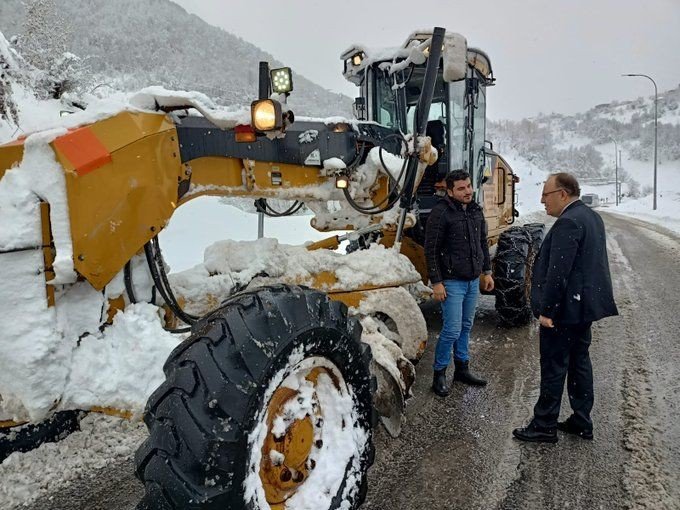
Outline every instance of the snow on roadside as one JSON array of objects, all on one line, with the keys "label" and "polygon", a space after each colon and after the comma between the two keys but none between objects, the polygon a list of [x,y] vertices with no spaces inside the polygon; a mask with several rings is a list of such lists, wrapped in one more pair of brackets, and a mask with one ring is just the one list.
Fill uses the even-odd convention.
[{"label": "snow on roadside", "polygon": [[665,191],[664,196],[659,198],[657,204],[657,210],[653,211],[653,197],[650,195],[637,200],[627,200],[623,202],[617,207],[611,207],[606,211],[619,215],[633,217],[663,227],[680,235],[680,188],[673,192]]},{"label": "snow on roadside", "polygon": [[[581,184],[582,193],[596,193],[601,199],[607,199],[596,211],[632,217],[660,226],[680,234],[680,161],[669,161],[658,167],[658,196],[657,211],[652,210],[652,194],[636,199],[624,196],[619,206],[615,206],[614,184],[597,185]],[[504,155],[521,181],[517,184],[519,218],[518,224],[534,222],[545,222],[548,218],[540,201],[543,184],[550,173],[523,158],[518,152],[510,151]],[[652,163],[625,159],[624,152],[624,167],[629,174],[643,186],[649,186],[653,181]],[[622,192],[627,193],[627,184],[622,184]]]},{"label": "snow on roadside", "polygon": [[35,499],[52,493],[57,486],[61,488],[76,483],[85,483],[89,479],[100,474],[99,470],[127,459],[132,458],[137,448],[147,435],[146,428],[141,422],[132,422],[104,415],[90,414],[81,420],[81,431],[73,433],[58,443],[45,443],[40,448],[24,453],[12,453],[0,466],[0,508],[29,508]]}]

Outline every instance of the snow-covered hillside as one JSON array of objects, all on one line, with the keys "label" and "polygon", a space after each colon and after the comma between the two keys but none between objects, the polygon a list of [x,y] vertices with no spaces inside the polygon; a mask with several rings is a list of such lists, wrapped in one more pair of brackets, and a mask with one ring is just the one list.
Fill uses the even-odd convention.
[{"label": "snow-covered hillside", "polygon": [[[613,181],[603,184],[591,184],[586,181],[581,181],[582,194],[597,194],[600,199],[600,205],[596,210],[603,212],[619,214],[633,217],[659,225],[680,234],[680,161],[673,161],[659,167],[658,180],[657,211],[652,210],[653,197],[651,193],[638,198],[623,196],[618,206],[615,205],[615,186]],[[517,186],[518,200],[517,208],[520,213],[519,223],[527,223],[537,221],[545,221],[547,217],[540,202],[543,185],[549,174],[561,170],[560,168],[548,168],[530,160],[518,151],[510,149],[503,154],[520,178],[520,182]],[[629,160],[627,164],[631,177],[647,187],[653,184],[653,167],[651,163]],[[629,183],[623,183],[620,189],[625,196],[629,193]],[[605,154],[609,146],[597,146]]]},{"label": "snow-covered hillside", "polygon": [[[584,193],[595,193],[600,197],[602,210],[632,215],[680,231],[680,112],[680,87],[661,92],[658,101],[657,211],[652,211],[654,174],[653,156],[654,144],[654,97],[598,105],[583,113],[569,116],[554,113],[516,122],[507,121],[491,122],[488,136],[494,143],[496,148],[509,160],[520,177],[520,212],[540,210],[540,188],[548,173],[562,171],[571,172],[578,176]],[[621,190],[621,203],[616,207],[615,186],[617,167]]]},{"label": "snow-covered hillside", "polygon": [[[255,99],[258,92],[258,62],[265,60],[275,67],[286,65],[247,41],[209,24],[169,0],[69,0],[1,0],[0,5],[0,30],[9,40],[17,35],[20,48],[31,44],[31,37],[38,38],[40,44],[57,46],[82,58],[81,89],[85,91],[96,89],[98,93],[108,93],[112,90],[136,90],[152,85],[161,85],[169,89],[202,91],[221,104],[246,104]],[[294,78],[295,88],[289,103],[296,113],[323,118],[334,115],[351,116],[351,98],[328,91],[295,73]],[[37,7],[49,29],[26,21],[26,9]],[[338,80],[341,80],[341,63],[338,56]],[[47,47],[46,52],[53,52],[55,48]]]}]

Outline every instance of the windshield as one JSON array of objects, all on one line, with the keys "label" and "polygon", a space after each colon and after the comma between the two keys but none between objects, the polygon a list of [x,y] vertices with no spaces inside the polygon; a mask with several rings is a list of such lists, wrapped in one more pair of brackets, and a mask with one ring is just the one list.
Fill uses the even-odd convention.
[{"label": "windshield", "polygon": [[[470,69],[467,79],[454,82],[444,82],[441,68],[435,86],[431,105],[427,115],[427,127],[426,134],[431,137],[433,145],[438,149],[442,163],[446,164],[447,170],[464,169],[470,173],[476,186],[481,184],[481,177],[485,164],[484,146],[486,123],[486,91],[482,80],[475,69]],[[400,129],[404,133],[413,133],[416,106],[420,97],[425,71],[425,66],[418,66],[392,75],[379,68],[381,64],[377,64],[372,68],[374,79],[374,120],[387,127]]]},{"label": "windshield", "polygon": [[451,169],[459,169],[464,168],[465,136],[466,117],[467,113],[465,102],[465,98],[466,84],[465,79],[449,84],[450,125],[449,134],[451,148],[450,155]]},{"label": "windshield", "polygon": [[398,95],[392,88],[392,80],[386,71],[376,68],[374,72],[376,77],[375,84],[376,105],[375,120],[382,125],[392,128],[396,127],[401,128],[399,121],[398,108]]}]

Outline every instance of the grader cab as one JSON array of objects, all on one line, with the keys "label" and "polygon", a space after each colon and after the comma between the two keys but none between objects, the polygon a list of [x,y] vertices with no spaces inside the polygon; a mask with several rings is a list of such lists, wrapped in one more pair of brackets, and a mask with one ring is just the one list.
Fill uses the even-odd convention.
[{"label": "grader cab", "polygon": [[[435,199],[432,185],[451,169],[465,168],[472,174],[477,199],[485,205],[493,243],[514,220],[514,173],[484,140],[486,87],[494,83],[489,60],[481,51],[468,49],[464,37],[438,29],[415,34],[390,58],[374,57],[368,49],[354,48],[343,55],[345,76],[360,86],[356,120],[295,118],[284,102],[292,79],[285,69],[261,76],[260,98],[247,112],[215,108],[205,96],[150,88],[137,95],[120,112],[74,115],[60,128],[0,145],[0,223],[13,226],[0,234],[1,303],[11,303],[14,313],[0,316],[4,338],[0,346],[0,426],[25,440],[35,431],[45,436],[50,418],[76,409],[135,418],[142,414],[150,433],[136,455],[137,475],[147,489],[139,508],[211,509],[216,508],[357,508],[366,495],[366,472],[373,459],[372,430],[380,417],[389,432],[398,435],[417,362],[426,347],[427,329],[417,303],[428,297],[422,247],[423,228]],[[254,198],[261,215],[294,214],[303,204],[313,213],[311,224],[320,231],[350,231],[303,247],[286,246],[265,238],[250,242],[223,241],[207,248],[204,261],[191,270],[168,274],[157,237],[178,207],[202,195]],[[519,281],[511,264],[525,263],[532,249],[518,250],[514,241],[496,257],[496,269],[507,275],[501,307],[526,310],[524,276]],[[293,201],[284,211],[271,206],[271,198]],[[343,255],[335,251],[344,238],[355,250]]]}]

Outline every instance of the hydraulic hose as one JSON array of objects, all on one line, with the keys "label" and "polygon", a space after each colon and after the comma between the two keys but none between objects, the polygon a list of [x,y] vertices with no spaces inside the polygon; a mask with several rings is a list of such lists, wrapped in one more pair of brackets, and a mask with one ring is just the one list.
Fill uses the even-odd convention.
[{"label": "hydraulic hose", "polygon": [[153,238],[152,240],[145,244],[144,249],[147,261],[152,277],[155,286],[166,304],[177,317],[187,324],[192,325],[198,320],[198,317],[187,313],[181,308],[176,299],[167,279],[157,238]]}]

